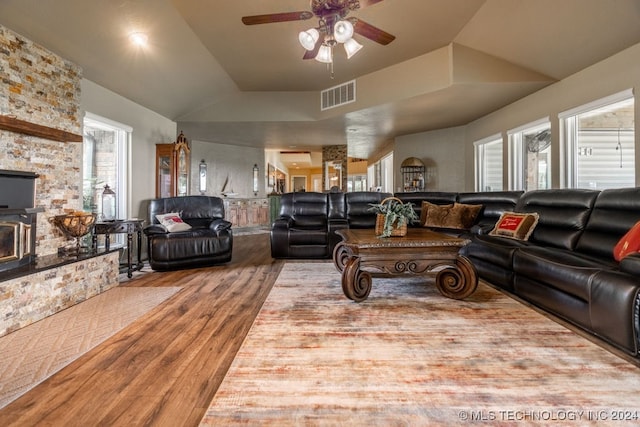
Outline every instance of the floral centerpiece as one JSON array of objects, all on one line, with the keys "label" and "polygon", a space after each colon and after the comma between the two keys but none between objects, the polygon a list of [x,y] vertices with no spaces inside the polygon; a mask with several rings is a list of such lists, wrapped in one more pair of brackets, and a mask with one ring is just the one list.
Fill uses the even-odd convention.
[{"label": "floral centerpiece", "polygon": [[389,197],[376,204],[370,204],[371,210],[377,213],[376,224],[376,234],[380,237],[402,236],[406,235],[408,224],[418,219],[417,215],[413,207],[413,203],[403,203],[400,199],[393,197]]}]

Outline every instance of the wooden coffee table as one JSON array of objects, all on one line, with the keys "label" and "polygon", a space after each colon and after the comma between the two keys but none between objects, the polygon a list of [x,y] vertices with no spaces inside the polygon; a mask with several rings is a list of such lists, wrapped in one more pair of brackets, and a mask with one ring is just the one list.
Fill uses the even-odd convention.
[{"label": "wooden coffee table", "polygon": [[345,295],[353,301],[360,302],[367,298],[371,290],[373,276],[425,275],[435,275],[436,285],[442,295],[455,299],[462,299],[472,294],[477,287],[477,274],[474,266],[467,258],[459,254],[459,250],[470,241],[422,228],[410,228],[406,236],[382,238],[376,236],[373,229],[345,229],[336,231],[343,239],[334,249],[333,260],[337,269],[342,272],[342,287]]}]

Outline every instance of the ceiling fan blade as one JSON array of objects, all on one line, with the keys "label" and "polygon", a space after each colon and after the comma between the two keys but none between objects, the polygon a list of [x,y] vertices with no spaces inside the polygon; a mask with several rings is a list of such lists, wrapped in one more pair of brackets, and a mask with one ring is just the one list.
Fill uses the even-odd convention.
[{"label": "ceiling fan blade", "polygon": [[313,50],[307,51],[305,53],[303,57],[304,60],[310,59],[314,59],[317,55],[322,45],[324,40],[324,36],[322,35],[321,35],[318,40],[317,40]]},{"label": "ceiling fan blade", "polygon": [[310,19],[314,16],[312,12],[308,11],[300,11],[298,12],[290,12],[270,14],[247,16],[242,17],[242,22],[246,25],[254,25],[261,24],[282,22],[304,20]]},{"label": "ceiling fan blade", "polygon": [[359,0],[360,8],[362,8],[370,6],[380,2],[384,0]]},{"label": "ceiling fan blade", "polygon": [[396,37],[380,29],[357,18],[348,18],[352,23],[354,27],[354,32],[360,35],[378,43],[384,45],[391,43]]}]

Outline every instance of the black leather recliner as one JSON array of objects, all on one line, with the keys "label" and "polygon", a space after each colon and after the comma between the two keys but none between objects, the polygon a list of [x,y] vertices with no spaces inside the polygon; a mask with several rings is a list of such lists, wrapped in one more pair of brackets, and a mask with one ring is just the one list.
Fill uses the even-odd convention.
[{"label": "black leather recliner", "polygon": [[271,248],[272,258],[328,258],[330,251],[328,217],[328,195],[324,193],[312,192],[294,192],[281,195],[280,203],[280,215],[273,223],[271,229]]},{"label": "black leather recliner", "polygon": [[380,203],[385,197],[391,197],[390,193],[373,192],[329,193],[307,192],[284,193],[281,197],[279,217],[273,222],[271,230],[271,252],[273,258],[296,258],[325,259],[332,256],[334,247],[341,239],[335,232],[340,229],[351,228],[375,228],[376,213],[370,210],[370,204]]},{"label": "black leather recliner", "polygon": [[[229,262],[232,257],[233,236],[230,222],[224,219],[224,206],[221,198],[204,196],[186,196],[180,197],[163,198],[151,200],[149,207],[149,219],[150,225],[144,228],[148,243],[148,254],[150,267],[154,270],[166,270],[182,268],[206,266]],[[191,226],[191,230],[176,232],[168,232],[166,228],[161,225],[156,216],[164,213],[179,213],[183,221]]]}]

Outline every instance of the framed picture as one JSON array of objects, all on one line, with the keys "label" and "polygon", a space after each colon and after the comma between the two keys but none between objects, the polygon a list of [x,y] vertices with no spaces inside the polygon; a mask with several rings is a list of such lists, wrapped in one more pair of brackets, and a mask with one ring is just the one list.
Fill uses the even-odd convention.
[{"label": "framed picture", "polygon": [[268,166],[267,170],[268,176],[268,186],[273,187],[275,184],[275,166],[269,163]]}]

